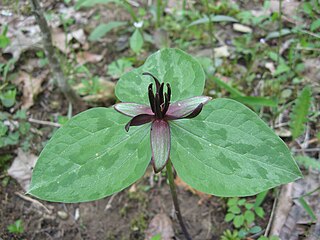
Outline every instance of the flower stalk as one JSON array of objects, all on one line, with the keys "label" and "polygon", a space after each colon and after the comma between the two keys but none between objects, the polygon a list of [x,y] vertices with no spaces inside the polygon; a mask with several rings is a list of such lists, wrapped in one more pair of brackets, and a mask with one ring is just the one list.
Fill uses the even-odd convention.
[{"label": "flower stalk", "polygon": [[183,232],[183,233],[187,240],[192,240],[189,233],[188,232],[182,217],[181,213],[177,196],[176,188],[175,186],[173,173],[172,169],[172,165],[170,159],[167,162],[166,167],[168,180],[169,180],[170,191],[172,196],[174,206],[176,215],[179,223]]}]

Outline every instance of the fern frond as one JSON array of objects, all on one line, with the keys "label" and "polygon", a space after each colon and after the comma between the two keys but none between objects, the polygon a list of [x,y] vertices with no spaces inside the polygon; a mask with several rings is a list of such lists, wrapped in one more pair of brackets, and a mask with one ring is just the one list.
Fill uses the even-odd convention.
[{"label": "fern frond", "polygon": [[309,110],[311,103],[311,96],[312,94],[310,86],[306,86],[301,92],[297,99],[295,100],[295,104],[292,111],[291,116],[290,126],[293,139],[297,138],[298,137],[304,132],[305,124],[306,123],[308,119],[307,118]]}]

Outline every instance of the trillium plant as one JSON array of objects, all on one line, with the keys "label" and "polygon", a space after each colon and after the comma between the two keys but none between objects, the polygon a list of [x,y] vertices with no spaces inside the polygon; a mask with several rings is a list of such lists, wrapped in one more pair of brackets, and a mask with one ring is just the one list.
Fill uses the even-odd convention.
[{"label": "trillium plant", "polygon": [[151,55],[142,66],[122,76],[116,86],[116,96],[121,102],[110,108],[93,108],[76,115],[56,132],[41,153],[34,169],[30,188],[28,193],[43,200],[70,203],[96,200],[113,194],[122,190],[142,177],[151,162],[156,173],[166,169],[178,220],[187,239],[191,239],[184,224],[179,207],[174,183],[173,168],[182,180],[197,190],[218,196],[227,197],[253,195],[279,185],[293,181],[301,177],[301,173],[284,142],[250,109],[236,101],[222,98],[213,100],[209,97],[202,95],[205,82],[205,75],[201,66],[193,57],[178,49],[163,49]]}]

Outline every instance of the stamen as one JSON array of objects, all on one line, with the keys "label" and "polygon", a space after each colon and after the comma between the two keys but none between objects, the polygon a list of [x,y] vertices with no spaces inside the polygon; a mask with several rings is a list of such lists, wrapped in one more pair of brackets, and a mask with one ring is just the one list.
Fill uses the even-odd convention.
[{"label": "stamen", "polygon": [[160,103],[161,106],[164,102],[163,90],[164,88],[164,83],[161,83],[159,91]]},{"label": "stamen", "polygon": [[144,72],[143,74],[142,72],[142,75],[146,75],[150,76],[154,79],[156,86],[156,91],[159,92],[160,84],[159,80],[152,74],[148,72]]},{"label": "stamen", "polygon": [[170,104],[171,94],[171,87],[169,83],[166,84],[167,88],[168,101]]},{"label": "stamen", "polygon": [[165,100],[164,107],[162,111],[163,117],[165,115],[169,107],[170,101],[169,103],[169,98],[167,93],[165,93]]},{"label": "stamen", "polygon": [[148,88],[148,93],[150,105],[152,112],[155,113],[155,105],[154,107],[155,103],[155,98],[152,87],[154,85],[151,83]]},{"label": "stamen", "polygon": [[158,119],[161,119],[162,118],[162,114],[160,106],[160,100],[159,93],[156,93],[155,98],[155,114]]}]

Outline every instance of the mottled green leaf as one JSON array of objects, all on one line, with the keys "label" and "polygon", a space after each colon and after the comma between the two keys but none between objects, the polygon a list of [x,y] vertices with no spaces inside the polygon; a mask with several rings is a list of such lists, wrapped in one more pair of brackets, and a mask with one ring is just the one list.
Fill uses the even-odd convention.
[{"label": "mottled green leaf", "polygon": [[205,80],[205,74],[200,64],[193,57],[178,49],[164,49],[158,51],[150,56],[142,66],[122,76],[118,82],[115,89],[116,95],[122,102],[132,102],[149,104],[147,91],[149,83],[153,82],[151,77],[142,75],[143,72],[149,72],[158,78],[160,82],[170,83],[172,91],[172,102],[186,98],[201,95],[203,91]]},{"label": "mottled green leaf", "polygon": [[293,181],[302,175],[286,145],[255,113],[243,105],[233,100],[225,99],[216,99],[205,105],[203,110],[199,116],[193,119],[184,119],[171,122],[172,142],[171,160],[179,176],[189,185],[203,192],[219,196],[243,196],[252,195],[279,185]]},{"label": "mottled green leaf", "polygon": [[42,199],[50,201],[67,202],[81,202],[99,199],[112,194],[121,190],[133,183],[143,175],[151,158],[150,141],[150,124],[145,125],[131,129],[128,134],[124,129],[124,125],[131,119],[118,113],[113,109],[105,108],[94,108],[81,113],[71,119],[55,133],[42,152],[33,171],[31,186],[28,193]]}]

